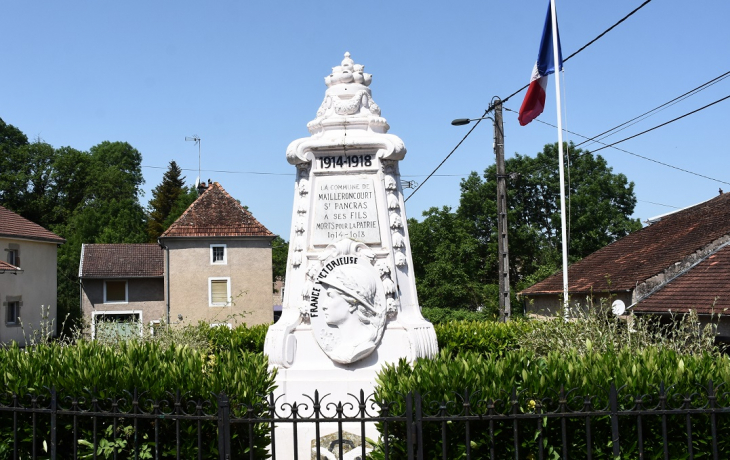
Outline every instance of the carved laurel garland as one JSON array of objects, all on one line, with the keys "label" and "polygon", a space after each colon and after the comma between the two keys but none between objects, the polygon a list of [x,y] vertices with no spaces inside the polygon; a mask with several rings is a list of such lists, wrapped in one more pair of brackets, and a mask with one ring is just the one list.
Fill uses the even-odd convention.
[{"label": "carved laurel garland", "polygon": [[[401,214],[400,206],[397,194],[397,161],[391,160],[382,160],[382,167],[383,167],[386,196],[389,218],[389,225],[391,232],[394,262],[396,266],[403,267],[407,265],[407,259],[405,255],[405,242],[403,225]],[[394,316],[400,308],[400,304],[397,293],[397,287],[391,277],[391,268],[392,260],[388,257],[388,262],[382,261],[382,265],[378,267],[385,287],[387,299],[387,311],[390,316]]]},{"label": "carved laurel garland", "polygon": [[366,107],[371,115],[381,116],[381,111],[378,105],[376,104],[367,90],[361,90],[356,93],[355,96],[347,100],[338,100],[330,95],[326,95],[320,107],[317,112],[317,118],[327,117],[331,108],[338,115],[354,115],[360,112],[362,107]]},{"label": "carved laurel garland", "polygon": [[295,241],[292,242],[294,246],[294,250],[291,263],[293,267],[297,268],[302,264],[303,252],[306,245],[306,240],[305,236],[306,228],[306,215],[308,211],[307,195],[309,194],[309,181],[310,163],[297,164],[299,199],[298,197],[297,218],[295,225]]},{"label": "carved laurel garland", "polygon": [[394,317],[398,312],[400,305],[397,296],[397,287],[391,276],[391,263],[390,258],[386,259],[380,259],[375,265],[379,273],[384,289],[386,296],[386,312],[389,317]]},{"label": "carved laurel garland", "polygon": [[399,267],[403,267],[407,266],[407,259],[405,253],[406,249],[403,224],[397,190],[396,168],[395,161],[385,160],[382,162],[385,175],[385,185],[389,214],[389,220],[394,251],[395,265]]}]

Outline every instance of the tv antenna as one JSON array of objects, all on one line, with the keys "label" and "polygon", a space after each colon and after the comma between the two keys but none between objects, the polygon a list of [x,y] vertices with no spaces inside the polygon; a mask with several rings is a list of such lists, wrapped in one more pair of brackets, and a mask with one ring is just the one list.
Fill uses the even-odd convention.
[{"label": "tv antenna", "polygon": [[[200,180],[201,174],[201,146],[201,138],[196,134],[192,136],[187,136],[185,137],[185,141],[194,141],[195,143],[199,148],[199,172],[197,182],[201,181]],[[198,184],[196,182],[196,188]]]}]

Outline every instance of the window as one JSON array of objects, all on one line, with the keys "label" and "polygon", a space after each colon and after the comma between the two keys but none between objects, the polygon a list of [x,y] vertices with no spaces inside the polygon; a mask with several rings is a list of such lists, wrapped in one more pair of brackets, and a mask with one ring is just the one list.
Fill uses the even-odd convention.
[{"label": "window", "polygon": [[7,306],[7,310],[6,323],[8,325],[20,325],[20,306],[21,302],[16,300],[17,301],[10,301],[6,302]]},{"label": "window", "polygon": [[92,338],[109,340],[113,341],[122,340],[126,340],[133,337],[142,335],[142,312],[138,310],[133,311],[98,311],[92,312]]},{"label": "window", "polygon": [[155,336],[157,335],[157,331],[160,329],[161,325],[161,321],[159,320],[152,320],[154,321],[150,321],[150,334],[151,336]]},{"label": "window", "polygon": [[209,306],[230,306],[230,278],[209,278]]},{"label": "window", "polygon": [[210,256],[211,264],[227,264],[227,253],[225,244],[210,244],[211,251]]},{"label": "window", "polygon": [[128,303],[128,286],[126,280],[106,280],[104,283],[104,303]]},{"label": "window", "polygon": [[9,264],[20,267],[19,249],[16,244],[11,244],[7,250],[6,248],[7,255],[6,260]]}]

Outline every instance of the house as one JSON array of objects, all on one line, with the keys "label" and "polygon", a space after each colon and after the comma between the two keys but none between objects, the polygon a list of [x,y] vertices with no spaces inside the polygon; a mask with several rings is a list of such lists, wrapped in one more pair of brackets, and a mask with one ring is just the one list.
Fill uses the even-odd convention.
[{"label": "house", "polygon": [[128,324],[132,320],[153,328],[161,322],[195,324],[202,320],[212,324],[260,324],[273,322],[272,295],[272,266],[271,243],[275,236],[216,182],[202,185],[199,197],[160,237],[157,244],[88,244],[83,246],[79,270],[83,314],[90,320],[93,332],[100,321],[124,333],[131,333]]},{"label": "house", "polygon": [[[723,309],[730,308],[730,200],[730,194],[721,194],[711,200],[649,220],[647,226],[601,249],[570,266],[568,270],[570,304],[585,304],[588,298],[597,301],[601,299],[621,300],[627,308],[642,314],[684,313],[691,309],[699,313],[701,321],[707,322],[712,314],[722,313]],[[562,271],[518,293],[525,300],[527,313],[540,315],[553,314],[560,306],[562,294]],[[721,318],[718,332],[721,338],[730,338],[730,321]]]},{"label": "house", "polygon": [[47,319],[56,321],[57,317],[57,246],[66,242],[63,238],[7,209],[0,205],[0,258],[0,296],[2,320],[0,322],[0,344],[14,341],[24,344],[25,338],[21,324],[27,328],[25,334],[29,333],[31,328],[38,328],[42,319],[42,305],[46,308]]},{"label": "house", "polygon": [[257,324],[273,322],[272,295],[272,264],[271,243],[276,236],[255,219],[253,215],[226,192],[218,182],[209,184],[198,198],[160,237],[158,241],[165,251],[165,280],[172,318],[181,315],[190,321],[204,320],[210,323],[238,323]]},{"label": "house", "polygon": [[164,272],[163,251],[158,244],[83,244],[79,270],[81,297],[81,308],[83,316],[90,320],[93,335],[99,321],[109,322],[118,330],[126,328],[125,323],[134,322],[153,325],[158,324],[167,316],[164,294]]}]

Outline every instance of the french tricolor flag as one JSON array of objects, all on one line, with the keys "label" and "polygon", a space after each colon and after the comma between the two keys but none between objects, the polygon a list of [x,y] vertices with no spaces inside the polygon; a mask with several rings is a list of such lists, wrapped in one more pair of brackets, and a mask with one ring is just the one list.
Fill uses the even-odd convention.
[{"label": "french tricolor flag", "polygon": [[[533,69],[530,83],[526,95],[519,112],[518,120],[521,126],[525,126],[537,117],[542,113],[545,105],[546,91],[548,75],[555,72],[554,57],[552,41],[551,5],[549,3],[539,50],[537,61]],[[558,53],[560,62],[559,67],[562,71],[563,62],[558,31]]]}]

